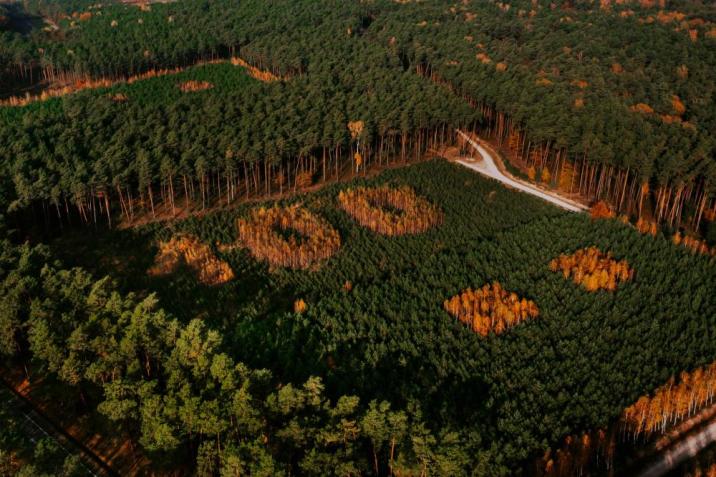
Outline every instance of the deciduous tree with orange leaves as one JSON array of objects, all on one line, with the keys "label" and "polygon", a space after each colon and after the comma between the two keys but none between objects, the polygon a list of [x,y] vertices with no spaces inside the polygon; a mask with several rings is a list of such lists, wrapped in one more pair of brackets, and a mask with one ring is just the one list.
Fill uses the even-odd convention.
[{"label": "deciduous tree with orange leaves", "polygon": [[340,235],[329,223],[298,205],[288,207],[257,208],[252,211],[249,217],[238,220],[239,238],[255,258],[267,261],[272,265],[297,269],[306,269],[336,253],[341,245]]},{"label": "deciduous tree with orange leaves", "polygon": [[361,187],[340,192],[338,198],[341,207],[362,225],[380,234],[391,236],[420,233],[442,223],[443,215],[439,208],[418,195],[409,187],[393,188],[382,186],[374,188],[367,188]]},{"label": "deciduous tree with orange leaves", "polygon": [[468,288],[460,294],[444,301],[444,307],[446,311],[470,327],[475,332],[486,337],[490,333],[500,334],[528,319],[535,318],[540,314],[535,302],[520,297],[516,294],[503,289],[499,281],[491,284],[486,284],[475,290]]},{"label": "deciduous tree with orange leaves", "polygon": [[203,243],[196,237],[192,235],[175,236],[167,242],[161,242],[154,266],[147,272],[151,275],[158,276],[173,273],[183,263],[195,272],[199,281],[208,285],[217,285],[228,282],[234,278],[234,273],[227,263],[217,258],[209,246]]},{"label": "deciduous tree with orange leaves", "polygon": [[581,285],[588,291],[596,291],[601,289],[611,291],[616,290],[618,283],[630,280],[633,276],[634,271],[629,266],[626,260],[616,261],[610,252],[604,253],[594,246],[589,248],[581,249],[570,255],[563,254],[551,261],[549,267],[554,272],[561,271],[565,278],[572,278],[575,283]]},{"label": "deciduous tree with orange leaves", "polygon": [[644,433],[649,434],[657,432],[663,432],[669,427],[691,416],[704,407],[712,403],[716,392],[716,362],[707,366],[696,369],[690,372],[682,372],[677,379],[673,377],[666,383],[657,389],[649,396],[642,396],[633,404],[624,410],[622,417],[622,421],[625,431],[637,436]]}]

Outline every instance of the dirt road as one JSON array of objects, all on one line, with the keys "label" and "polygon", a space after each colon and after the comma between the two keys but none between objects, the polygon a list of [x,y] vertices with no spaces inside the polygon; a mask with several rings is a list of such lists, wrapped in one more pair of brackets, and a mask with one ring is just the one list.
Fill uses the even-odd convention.
[{"label": "dirt road", "polygon": [[462,165],[501,182],[508,186],[535,196],[554,204],[559,207],[572,212],[583,212],[587,210],[587,207],[574,201],[562,197],[555,193],[540,188],[512,176],[502,170],[497,163],[498,160],[484,147],[460,130],[456,131],[478,152],[481,159],[476,161],[462,160],[456,161]]}]

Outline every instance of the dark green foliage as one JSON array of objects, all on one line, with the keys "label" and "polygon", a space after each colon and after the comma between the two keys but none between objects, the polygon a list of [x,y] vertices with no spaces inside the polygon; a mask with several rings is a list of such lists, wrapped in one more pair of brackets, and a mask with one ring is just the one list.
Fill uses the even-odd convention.
[{"label": "dark green foliage", "polygon": [[[164,226],[155,225],[133,232],[120,232],[101,239],[94,255],[79,254],[80,262],[87,265],[114,254],[126,267],[117,271],[117,279],[127,287],[157,291],[161,305],[186,322],[199,314],[214,328],[221,329],[230,356],[251,366],[270,368],[281,381],[302,382],[317,373],[322,374],[329,395],[357,394],[364,404],[374,399],[405,405],[420,403],[426,422],[436,429],[456,429],[460,449],[474,449],[467,466],[484,465],[488,476],[517,466],[569,433],[608,425],[634,399],[666,381],[672,374],[710,362],[716,354],[710,336],[716,302],[710,290],[716,282],[712,259],[694,255],[662,238],[644,236],[616,221],[591,221],[588,217],[561,212],[530,196],[506,190],[498,184],[441,160],[383,173],[376,179],[355,181],[359,184],[409,185],[445,211],[445,224],[424,234],[389,239],[356,225],[336,204],[341,184],[295,199],[327,219],[342,234],[343,248],[318,271],[269,270],[240,248],[218,254],[236,271],[237,280],[218,288],[202,287],[189,272],[162,279],[139,278],[152,257],[151,237],[166,239],[178,232],[196,233],[205,243],[230,245],[236,238],[235,219],[246,213],[249,206]],[[538,303],[541,317],[498,337],[481,338],[443,311],[442,302],[468,286],[474,287],[497,280],[506,288]],[[636,271],[635,279],[612,292],[590,293],[547,268],[552,257],[592,245],[627,260]],[[381,431],[370,412],[366,417],[368,440],[382,440]],[[300,316],[291,312],[294,299],[306,300],[309,309]],[[324,465],[319,454],[311,454],[310,465]],[[75,249],[62,240],[57,251]],[[344,289],[345,281],[352,283],[352,291]]]}]

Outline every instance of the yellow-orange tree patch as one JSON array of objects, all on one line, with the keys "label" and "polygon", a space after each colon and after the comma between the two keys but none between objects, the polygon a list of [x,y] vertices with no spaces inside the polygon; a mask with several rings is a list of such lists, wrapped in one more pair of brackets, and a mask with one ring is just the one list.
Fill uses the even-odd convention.
[{"label": "yellow-orange tree patch", "polygon": [[643,433],[663,432],[667,426],[676,422],[680,422],[713,402],[714,389],[716,389],[716,362],[702,368],[698,368],[691,372],[681,372],[677,383],[674,377],[660,387],[650,396],[642,396],[632,405],[625,409],[622,415],[622,420],[627,431],[636,435]]},{"label": "yellow-orange tree patch", "polygon": [[180,84],[179,87],[181,91],[186,93],[190,92],[194,92],[206,90],[213,88],[213,84],[206,81],[201,81],[191,80]]},{"label": "yellow-orange tree patch", "polygon": [[444,307],[446,311],[470,327],[475,332],[483,336],[487,336],[491,332],[498,334],[505,332],[510,328],[530,318],[536,318],[539,314],[538,308],[533,301],[518,297],[515,293],[509,292],[503,289],[499,282],[495,282],[474,290],[469,288],[458,295],[444,301]]},{"label": "yellow-orange tree patch", "polygon": [[340,235],[330,224],[300,206],[260,208],[252,210],[248,218],[238,220],[239,237],[243,245],[247,247],[255,258],[267,261],[272,265],[296,269],[306,269],[320,261],[328,258],[338,251],[341,245]]},{"label": "yellow-orange tree patch", "polygon": [[209,246],[201,242],[196,236],[185,235],[171,238],[168,242],[160,242],[159,247],[159,252],[156,257],[154,266],[147,272],[153,276],[160,276],[172,273],[183,263],[194,271],[199,281],[208,285],[217,285],[228,282],[234,278],[234,273],[227,263],[215,257]]},{"label": "yellow-orange tree patch", "polygon": [[338,199],[341,207],[361,225],[381,234],[391,236],[420,233],[442,223],[443,215],[439,208],[418,195],[409,187],[393,188],[382,186],[383,187],[349,189],[339,193]]},{"label": "yellow-orange tree patch", "polygon": [[588,291],[596,291],[602,289],[610,291],[616,290],[617,283],[629,281],[633,276],[633,271],[626,260],[616,261],[610,253],[604,253],[594,246],[589,248],[581,249],[570,255],[563,254],[551,261],[549,267],[554,272],[561,271],[565,278],[571,278],[577,284],[582,286]]}]

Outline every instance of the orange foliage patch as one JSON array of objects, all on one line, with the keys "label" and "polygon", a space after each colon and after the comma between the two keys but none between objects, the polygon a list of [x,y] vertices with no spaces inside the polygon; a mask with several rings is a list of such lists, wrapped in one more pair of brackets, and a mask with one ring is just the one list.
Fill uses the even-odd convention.
[{"label": "orange foliage patch", "polygon": [[539,314],[539,310],[533,301],[518,297],[515,293],[511,293],[503,289],[499,282],[491,284],[486,284],[476,290],[468,289],[444,302],[444,307],[447,312],[469,326],[475,332],[485,337],[491,332],[499,335],[519,323],[531,318],[536,318]]},{"label": "orange foliage patch", "polygon": [[484,53],[481,52],[476,54],[476,59],[480,60],[483,64],[490,64],[492,61],[488,55]]},{"label": "orange foliage patch", "polygon": [[652,222],[641,218],[637,220],[636,226],[637,230],[642,234],[656,236],[658,231],[658,225],[654,222]]},{"label": "orange foliage patch", "polygon": [[308,306],[304,300],[303,299],[299,299],[294,302],[294,312],[298,314],[302,314],[303,313],[307,310]]},{"label": "orange foliage patch", "polygon": [[671,103],[673,110],[676,114],[680,116],[684,114],[686,110],[686,107],[679,97],[680,96],[674,95],[672,95]]},{"label": "orange foliage patch", "polygon": [[[107,88],[117,84],[123,83],[132,84],[137,81],[158,77],[180,73],[187,68],[174,68],[170,69],[165,69],[153,70],[137,75],[118,80],[112,80],[104,78],[95,80],[89,79],[79,80],[67,85],[48,89],[37,95],[30,95],[29,93],[24,96],[11,97],[0,101],[0,107],[6,106],[17,107],[25,106],[31,103],[39,101],[45,101],[55,97],[59,97],[74,93],[83,90],[90,89]],[[221,60],[196,63],[199,65],[223,63]]]},{"label": "orange foliage patch", "polygon": [[582,286],[588,291],[592,292],[602,289],[610,291],[616,290],[618,283],[630,280],[633,276],[633,271],[626,260],[616,261],[610,253],[605,254],[595,247],[581,249],[570,255],[561,255],[549,263],[550,271],[557,272],[561,271],[565,278],[571,277],[575,283]]},{"label": "orange foliage patch", "polygon": [[574,108],[579,109],[583,107],[585,103],[583,98],[575,98],[574,104]]},{"label": "orange foliage patch", "polygon": [[206,90],[213,88],[213,84],[206,81],[201,81],[191,80],[180,84],[179,87],[182,92],[186,93],[190,92],[194,92]]},{"label": "orange foliage patch", "polygon": [[622,417],[625,429],[636,435],[643,433],[664,432],[667,426],[685,419],[702,408],[712,403],[716,388],[716,362],[711,365],[697,369],[691,372],[682,372],[679,377],[679,383],[673,376],[667,383],[660,387],[650,396],[643,396],[635,403],[624,410]]},{"label": "orange foliage patch", "polygon": [[503,72],[507,70],[507,64],[503,62],[500,62],[496,64],[496,70],[499,72]]},{"label": "orange foliage patch", "polygon": [[306,188],[311,186],[313,182],[312,174],[308,171],[300,172],[296,177],[296,184],[298,188]]},{"label": "orange foliage patch", "polygon": [[575,80],[571,82],[572,85],[582,89],[588,88],[589,84],[587,81],[583,80]]},{"label": "orange foliage patch", "polygon": [[645,103],[639,103],[635,105],[634,105],[630,108],[632,112],[637,112],[643,114],[650,114],[654,113],[654,111],[652,107]]},{"label": "orange foliage patch", "polygon": [[[443,215],[437,206],[430,203],[425,199],[417,196],[410,187],[392,188],[383,186],[375,188],[364,188],[350,189],[340,192],[338,198],[341,207],[361,225],[381,234],[391,236],[420,233],[442,223]],[[385,209],[387,207],[398,210],[397,212]]]},{"label": "orange foliage patch", "polygon": [[696,253],[707,255],[716,255],[716,247],[710,248],[706,242],[697,238],[688,235],[684,236],[678,231],[672,236],[672,240],[674,244],[683,246],[687,248]]},{"label": "orange foliage patch", "polygon": [[617,63],[613,63],[611,66],[611,71],[615,74],[619,74],[623,73],[624,70],[621,64]]},{"label": "orange foliage patch", "polygon": [[561,447],[555,450],[548,449],[542,458],[538,460],[537,467],[543,469],[542,477],[568,477],[585,474],[584,470],[592,457],[596,455],[601,460],[611,462],[615,445],[616,433],[599,429],[595,431],[586,432],[580,435],[569,435],[565,438]]},{"label": "orange foliage patch", "polygon": [[677,76],[682,79],[686,79],[687,78],[689,74],[689,70],[687,66],[685,65],[680,65],[677,69]]},{"label": "orange foliage patch", "polygon": [[658,11],[656,18],[659,22],[664,24],[674,22],[674,21],[679,22],[685,18],[685,14],[677,11]]},{"label": "orange foliage patch", "polygon": [[246,69],[250,76],[260,81],[265,82],[274,82],[283,80],[284,79],[268,71],[261,70],[249,64],[241,58],[237,57],[231,57],[231,63],[235,66],[240,66]]},{"label": "orange foliage patch", "polygon": [[590,210],[590,215],[592,219],[598,219],[603,218],[608,219],[615,218],[616,214],[607,203],[603,201],[599,201],[592,206]]},{"label": "orange foliage patch", "polygon": [[[248,218],[238,220],[239,238],[255,258],[267,261],[272,265],[297,269],[306,269],[319,262],[328,258],[337,252],[341,245],[340,235],[331,225],[300,206],[296,205],[289,207],[275,207],[268,209],[263,207],[253,210]],[[284,237],[280,232],[288,233],[288,237]]]},{"label": "orange foliage patch", "polygon": [[109,97],[112,101],[122,103],[120,102],[125,102],[129,99],[127,95],[123,93],[118,93],[114,94],[109,96]]},{"label": "orange foliage patch", "polygon": [[155,259],[155,265],[147,272],[153,276],[161,276],[170,274],[176,271],[180,265],[184,264],[194,271],[199,281],[208,285],[217,285],[225,283],[233,279],[235,275],[227,263],[215,257],[209,246],[203,243],[196,237],[189,235],[173,237],[170,241],[159,243],[159,252]]},{"label": "orange foliage patch", "polygon": [[552,84],[553,84],[552,81],[546,78],[540,78],[536,80],[536,84],[539,86],[548,86]]},{"label": "orange foliage patch", "polygon": [[548,168],[544,167],[541,171],[540,177],[540,181],[545,184],[549,184],[551,181],[552,177],[550,172]]}]

